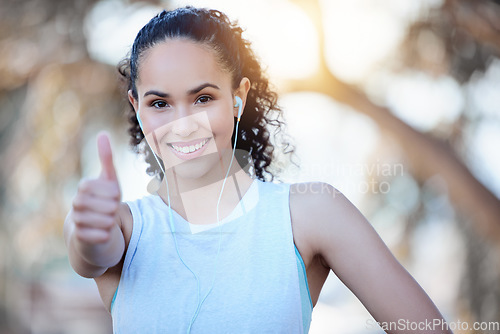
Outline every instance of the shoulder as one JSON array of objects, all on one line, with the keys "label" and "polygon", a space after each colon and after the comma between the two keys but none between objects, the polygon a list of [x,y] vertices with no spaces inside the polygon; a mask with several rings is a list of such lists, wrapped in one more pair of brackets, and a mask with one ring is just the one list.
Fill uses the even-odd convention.
[{"label": "shoulder", "polygon": [[[130,201],[122,202],[119,209],[118,214],[120,222],[120,226],[125,238],[126,246],[128,246],[132,233],[133,227],[135,223],[140,223],[140,218],[143,214],[152,210],[157,207],[161,209],[160,205],[159,196],[155,195],[149,195]],[[136,222],[133,221],[138,219],[138,221]]]},{"label": "shoulder", "polygon": [[318,255],[323,257],[327,257],[325,253],[330,253],[340,249],[345,242],[347,237],[364,229],[371,227],[364,217],[354,205],[337,189],[328,183],[318,182],[312,182],[308,183],[299,183],[290,185],[290,210],[295,239],[297,246],[313,256]]},{"label": "shoulder", "polygon": [[305,261],[319,255],[320,251],[317,247],[317,236],[318,232],[321,228],[322,222],[328,214],[329,209],[331,206],[331,202],[338,190],[329,184],[321,182],[309,182],[307,183],[296,183],[290,185],[290,211],[294,240],[295,244]]},{"label": "shoulder", "polygon": [[309,182],[307,183],[298,183],[290,185],[290,208],[292,215],[292,222],[299,224],[307,224],[309,228],[336,213],[338,214],[340,209],[348,205],[347,201],[341,192],[331,185],[323,182]]},{"label": "shoulder", "polygon": [[151,218],[151,215],[155,215],[156,213],[164,211],[165,205],[159,195],[147,195],[145,196],[134,200],[123,202],[121,203],[118,215],[120,220],[120,225],[125,239],[125,243],[127,248],[133,233],[133,229],[136,228],[141,229],[141,224]]},{"label": "shoulder", "polygon": [[130,208],[128,204],[124,202],[123,201],[120,205],[118,212],[119,225],[124,237],[125,243],[125,253],[129,243],[132,234],[133,224],[133,217]]}]

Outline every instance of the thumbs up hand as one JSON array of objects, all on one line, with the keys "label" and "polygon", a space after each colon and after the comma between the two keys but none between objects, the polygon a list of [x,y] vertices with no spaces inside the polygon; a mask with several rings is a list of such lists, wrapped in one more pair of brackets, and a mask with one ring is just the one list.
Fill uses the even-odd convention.
[{"label": "thumbs up hand", "polygon": [[71,217],[75,225],[74,235],[79,242],[90,245],[103,244],[110,241],[113,229],[116,227],[118,210],[120,205],[121,193],[112,157],[112,151],[108,135],[101,132],[97,139],[98,151],[101,164],[101,173],[99,177],[94,179],[85,179],[80,182],[77,194],[73,201]]}]

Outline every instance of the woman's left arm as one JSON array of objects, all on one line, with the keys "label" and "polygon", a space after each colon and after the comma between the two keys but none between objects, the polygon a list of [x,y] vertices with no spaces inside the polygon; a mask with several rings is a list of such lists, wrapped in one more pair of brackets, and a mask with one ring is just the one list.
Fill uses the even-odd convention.
[{"label": "woman's left arm", "polygon": [[[396,330],[387,330],[388,333],[452,333],[449,329],[438,309],[420,286],[396,259],[367,220],[350,201],[332,186],[320,183],[309,184],[310,190],[302,198],[302,208],[307,208],[307,230],[308,247],[315,254],[320,257],[324,265],[332,269],[339,278],[359,299],[378,323],[395,325]],[[417,331],[409,329],[420,328]]]}]

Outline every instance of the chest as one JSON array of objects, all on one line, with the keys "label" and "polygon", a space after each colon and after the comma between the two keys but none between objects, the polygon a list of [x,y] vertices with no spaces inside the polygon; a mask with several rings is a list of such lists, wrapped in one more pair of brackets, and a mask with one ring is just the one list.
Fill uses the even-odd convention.
[{"label": "chest", "polygon": [[257,328],[265,328],[275,332],[301,332],[301,300],[293,240],[290,224],[271,228],[265,216],[256,212],[246,216],[244,222],[235,221],[222,225],[220,229],[206,231],[194,234],[179,225],[173,234],[168,224],[157,226],[143,224],[136,241],[132,235],[112,311],[114,329],[127,328],[127,332],[145,332],[163,331],[168,327],[174,333],[185,331],[191,326],[192,332],[241,332],[242,327],[250,332],[263,332]]}]

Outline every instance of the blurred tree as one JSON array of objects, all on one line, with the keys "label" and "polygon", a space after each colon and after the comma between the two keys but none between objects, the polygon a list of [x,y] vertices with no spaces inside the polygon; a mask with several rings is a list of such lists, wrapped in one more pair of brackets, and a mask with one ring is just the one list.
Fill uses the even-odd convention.
[{"label": "blurred tree", "polygon": [[[384,133],[389,133],[401,148],[411,172],[421,184],[437,175],[444,180],[446,195],[450,197],[458,214],[457,223],[464,221],[469,225],[461,227],[469,244],[467,250],[467,271],[464,278],[464,299],[468,305],[468,316],[477,321],[495,321],[500,319],[500,256],[500,200],[472,174],[467,166],[469,158],[465,149],[462,136],[468,124],[478,120],[467,117],[471,114],[464,110],[462,116],[447,130],[437,128],[425,133],[418,131],[394,115],[391,110],[372,101],[362,87],[343,82],[329,70],[325,57],[325,42],[320,1],[292,0],[309,14],[316,26],[320,42],[320,65],[315,74],[307,78],[288,82],[285,90],[290,92],[307,90],[322,93],[372,118]],[[395,73],[409,68],[435,75],[445,74],[451,76],[464,85],[468,83],[474,75],[484,72],[493,59],[500,59],[500,7],[497,1],[446,0],[411,24],[401,49],[403,56],[397,67],[392,69]],[[445,57],[433,59],[429,57],[429,45],[419,43],[419,35],[429,32],[445,46]],[[414,215],[413,220],[422,217],[421,213]]]},{"label": "blurred tree", "polygon": [[[0,2],[0,158],[2,165],[0,180],[0,333],[29,333],[31,328],[37,328],[37,332],[74,332],[66,322],[69,313],[63,311],[75,306],[73,298],[86,298],[76,292],[63,297],[47,291],[59,280],[54,273],[68,267],[62,237],[62,224],[68,208],[67,202],[68,184],[73,188],[81,177],[80,153],[90,133],[89,124],[106,122],[108,128],[113,128],[122,118],[118,116],[122,111],[115,71],[113,67],[97,63],[90,58],[86,49],[86,39],[83,27],[84,18],[96,1],[90,0],[66,1],[34,0],[21,1],[8,0]],[[83,317],[95,308],[108,321],[101,305],[97,304],[88,309],[74,310],[81,313],[74,320]],[[64,331],[65,323],[70,329]]]}]

